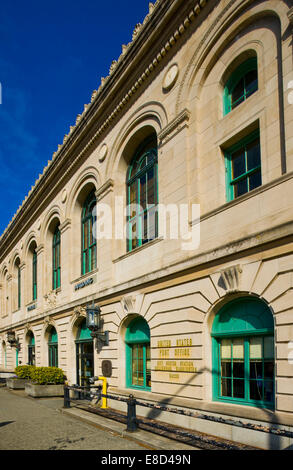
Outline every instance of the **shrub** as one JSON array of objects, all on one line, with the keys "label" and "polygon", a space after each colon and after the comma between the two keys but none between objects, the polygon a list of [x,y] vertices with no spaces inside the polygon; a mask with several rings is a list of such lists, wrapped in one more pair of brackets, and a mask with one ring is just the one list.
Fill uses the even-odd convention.
[{"label": "shrub", "polygon": [[32,378],[32,374],[35,368],[35,366],[29,365],[20,365],[22,366],[17,366],[15,369],[15,373],[17,376],[17,378],[26,379],[30,379]]},{"label": "shrub", "polygon": [[63,384],[66,378],[62,369],[55,367],[35,367],[31,377],[32,381],[33,382],[39,384]]}]

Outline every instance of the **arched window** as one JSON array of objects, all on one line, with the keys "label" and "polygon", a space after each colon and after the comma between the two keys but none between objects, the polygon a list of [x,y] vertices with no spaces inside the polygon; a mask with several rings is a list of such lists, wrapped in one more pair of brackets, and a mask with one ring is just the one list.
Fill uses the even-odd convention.
[{"label": "arched window", "polygon": [[53,326],[52,328],[49,335],[48,346],[49,366],[50,367],[58,367],[58,336],[55,328]]},{"label": "arched window", "polygon": [[94,232],[94,224],[95,220],[94,216],[93,211],[96,205],[96,200],[95,193],[94,191],[90,193],[85,202],[82,211],[82,222],[81,220],[82,228],[82,267],[81,269],[83,274],[90,272],[96,268],[96,238]]},{"label": "arched window", "polygon": [[224,115],[228,114],[228,113],[239,105],[255,92],[257,91],[258,87],[257,57],[251,57],[240,65],[236,69],[231,75],[226,84],[224,90]]},{"label": "arched window", "polygon": [[61,285],[61,266],[60,262],[61,256],[60,248],[61,244],[61,238],[60,233],[59,226],[57,226],[53,235],[53,254],[52,256],[53,260],[53,264],[52,268],[53,272],[53,280],[52,278],[53,289],[58,289]]},{"label": "arched window", "polygon": [[126,352],[126,387],[150,390],[151,388],[151,366],[150,343],[150,330],[147,323],[141,316],[133,320],[129,325],[125,334]]},{"label": "arched window", "polygon": [[33,252],[32,261],[32,300],[36,300],[37,298],[37,256],[36,247]]},{"label": "arched window", "polygon": [[261,300],[254,298],[240,298],[227,304],[219,311],[214,320],[212,328],[213,354],[213,399],[218,401],[242,404],[260,407],[274,408],[274,325],[272,313],[267,305]]},{"label": "arched window", "polygon": [[17,267],[17,293],[18,305],[18,309],[22,308],[21,307],[21,271],[20,264],[18,264]]},{"label": "arched window", "polygon": [[130,251],[154,239],[158,236],[158,216],[156,208],[158,201],[157,148],[157,140],[156,135],[152,135],[139,146],[132,160],[127,172],[127,251]]}]

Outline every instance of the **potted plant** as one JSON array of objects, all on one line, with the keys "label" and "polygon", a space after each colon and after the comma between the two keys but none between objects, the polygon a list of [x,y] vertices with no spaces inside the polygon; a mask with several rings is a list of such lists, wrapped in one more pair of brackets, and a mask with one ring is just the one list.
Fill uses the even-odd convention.
[{"label": "potted plant", "polygon": [[35,368],[35,366],[29,365],[23,365],[16,367],[14,371],[15,373],[15,377],[11,377],[6,380],[7,387],[11,388],[12,389],[25,389],[25,384],[28,383],[31,379],[32,374]]},{"label": "potted plant", "polygon": [[55,367],[35,367],[31,375],[31,381],[25,384],[25,390],[28,395],[34,397],[41,397],[64,396],[64,382],[66,378],[62,369]]}]

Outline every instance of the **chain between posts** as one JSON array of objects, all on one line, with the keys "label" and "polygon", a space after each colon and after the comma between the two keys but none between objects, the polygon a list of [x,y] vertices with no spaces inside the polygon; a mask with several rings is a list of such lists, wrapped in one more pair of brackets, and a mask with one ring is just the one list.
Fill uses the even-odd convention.
[{"label": "chain between posts", "polygon": [[[127,403],[127,431],[132,432],[137,431],[139,419],[136,416],[136,406],[141,406],[163,411],[187,416],[218,423],[240,427],[247,429],[276,435],[280,437],[286,437],[293,438],[293,432],[282,429],[246,422],[239,420],[229,419],[186,410],[183,409],[173,408],[157,404],[153,404],[137,400],[133,395],[129,395],[129,398],[125,398],[117,395],[104,394],[100,392],[97,394],[92,394],[91,397],[106,398]],[[161,427],[156,423],[148,423],[148,425],[155,427]],[[67,404],[67,391],[65,399],[65,392],[64,395],[64,407],[66,407],[65,400]],[[67,387],[70,389],[76,389],[76,387]],[[176,433],[183,433],[180,431],[173,431]],[[96,387],[83,387],[86,388],[98,388]],[[190,437],[193,435],[185,433]]]}]

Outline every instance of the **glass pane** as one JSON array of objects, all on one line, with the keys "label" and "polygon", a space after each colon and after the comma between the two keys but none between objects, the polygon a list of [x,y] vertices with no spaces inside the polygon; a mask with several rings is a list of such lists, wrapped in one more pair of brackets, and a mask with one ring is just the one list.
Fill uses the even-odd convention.
[{"label": "glass pane", "polygon": [[221,379],[221,394],[222,396],[226,396],[231,397],[232,395],[231,383],[231,379]]},{"label": "glass pane", "polygon": [[260,380],[251,380],[250,383],[250,399],[253,400],[262,400],[263,398],[263,382]]},{"label": "glass pane", "polygon": [[224,359],[231,359],[231,340],[227,339],[223,339],[221,342],[221,358]]},{"label": "glass pane", "polygon": [[270,361],[265,361],[264,364],[264,377],[267,378],[273,378],[274,376],[274,362]]},{"label": "glass pane", "polygon": [[254,173],[250,176],[249,177],[249,191],[250,191],[262,185],[261,171],[260,170]]},{"label": "glass pane", "polygon": [[147,190],[146,181],[146,175],[143,175],[140,179],[140,205],[143,210],[146,209],[147,197],[146,188]]},{"label": "glass pane", "polygon": [[256,139],[256,140],[247,145],[246,149],[247,151],[247,170],[251,170],[259,166],[260,166],[261,162],[260,157],[260,144],[259,139]]},{"label": "glass pane", "polygon": [[148,180],[147,189],[147,194],[148,204],[155,204],[155,196],[154,177],[154,168],[152,168],[148,171],[147,176]]},{"label": "glass pane", "polygon": [[272,380],[265,380],[263,385],[264,387],[264,400],[269,402],[273,402],[274,396],[274,384]]},{"label": "glass pane", "polygon": [[250,339],[249,351],[250,359],[258,359],[262,358],[263,354],[262,353],[262,344],[263,340],[262,337],[255,337]]},{"label": "glass pane", "polygon": [[136,222],[133,222],[131,225],[131,234],[132,248],[133,250],[137,245],[137,237],[136,239],[137,235],[136,230],[137,225]]},{"label": "glass pane", "polygon": [[88,224],[86,221],[83,225],[83,249],[87,249],[88,245]]},{"label": "glass pane", "polygon": [[252,70],[245,75],[245,84],[246,98],[248,97],[258,89],[258,81],[257,70]]},{"label": "glass pane", "polygon": [[234,339],[233,342],[233,360],[236,359],[244,359],[244,340],[242,339]]},{"label": "glass pane", "polygon": [[257,360],[259,361],[250,361],[250,378],[262,378],[263,371],[262,370],[262,360]]},{"label": "glass pane", "polygon": [[142,243],[144,243],[148,241],[148,215],[146,211],[141,219],[142,221],[142,229],[143,239]]},{"label": "glass pane", "polygon": [[233,397],[236,398],[244,398],[244,388],[245,390],[244,384],[244,380],[234,379],[233,380]]},{"label": "glass pane", "polygon": [[147,156],[145,156],[141,161],[140,166],[140,170],[144,168],[147,164]]},{"label": "glass pane", "polygon": [[270,358],[274,358],[274,337],[272,336],[266,336],[268,337],[264,337],[264,357],[265,359]]},{"label": "glass pane", "polygon": [[235,198],[240,196],[248,192],[248,182],[247,178],[244,178],[244,179],[238,182],[234,185],[234,196]]},{"label": "glass pane", "polygon": [[[137,201],[137,197],[136,188],[137,186],[135,181],[130,187],[129,192],[129,203],[131,204],[135,204]],[[131,217],[133,216],[132,214]]]},{"label": "glass pane", "polygon": [[221,361],[221,373],[222,377],[231,377],[232,375],[232,366],[230,361]]},{"label": "glass pane", "polygon": [[245,151],[242,149],[237,152],[233,153],[232,160],[232,179],[234,179],[240,176],[245,173],[246,173],[245,156]]},{"label": "glass pane", "polygon": [[150,345],[147,345],[146,348],[146,386],[151,387],[151,360],[150,349]]},{"label": "glass pane", "polygon": [[244,79],[242,78],[237,84],[234,88],[231,95],[231,103],[232,109],[234,108],[244,100]]},{"label": "glass pane", "polygon": [[244,360],[242,361],[233,359],[233,377],[242,378],[244,378]]}]

